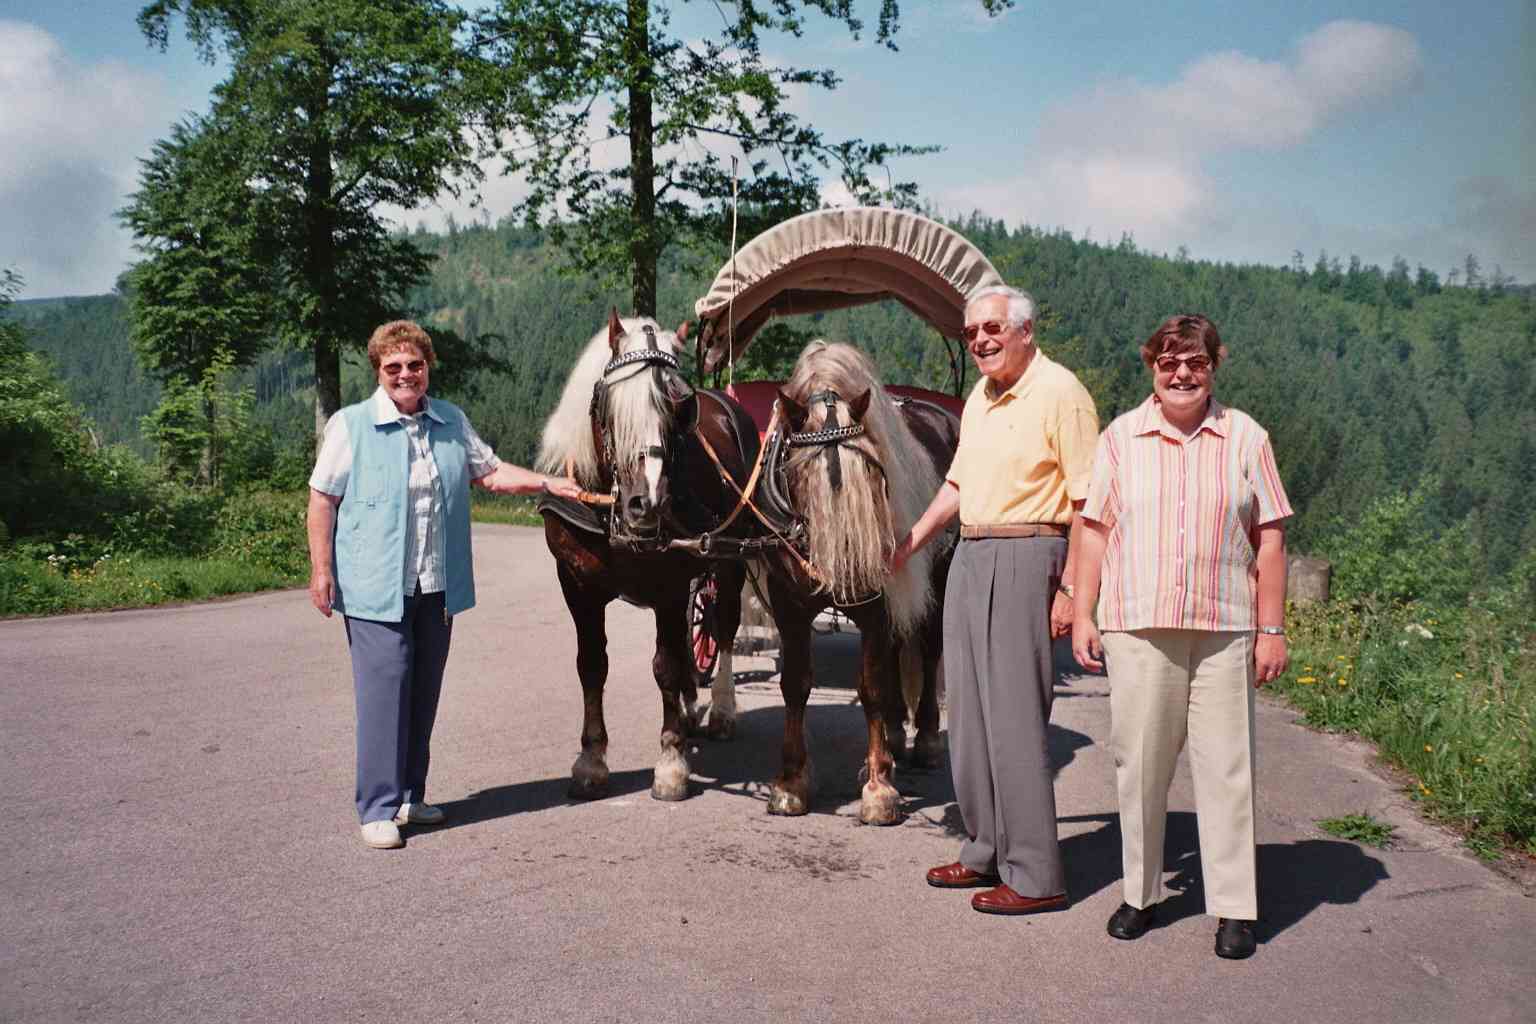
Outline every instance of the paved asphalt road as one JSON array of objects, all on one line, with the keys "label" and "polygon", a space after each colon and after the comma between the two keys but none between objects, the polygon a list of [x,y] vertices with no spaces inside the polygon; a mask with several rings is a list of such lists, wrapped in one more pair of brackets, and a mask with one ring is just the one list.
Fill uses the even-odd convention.
[{"label": "paved asphalt road", "polygon": [[[580,725],[572,633],[539,531],[477,526],[480,607],[457,620],[429,796],[450,812],[451,826],[410,835],[407,850],[376,853],[360,846],[352,806],[352,698],[341,623],[315,614],[301,590],[197,606],[0,623],[0,754],[6,825],[0,833],[0,1021],[736,1021],[1536,1021],[1536,902],[1415,820],[1402,795],[1370,770],[1364,747],[1305,731],[1278,705],[1260,706],[1261,950],[1251,961],[1226,963],[1212,956],[1213,921],[1202,916],[1190,788],[1183,769],[1174,788],[1165,923],[1134,944],[1108,939],[1103,924],[1119,902],[1119,860],[1104,680],[1076,678],[1060,691],[1052,724],[1060,823],[1073,904],[1068,912],[1015,920],[974,914],[966,894],[929,889],[921,872],[954,856],[956,814],[946,773],[898,776],[909,816],[896,828],[861,827],[852,815],[864,726],[849,685],[855,637],[821,639],[812,721],[821,792],[810,816],[783,820],[763,812],[783,719],[769,659],[738,659],[740,731],[733,744],[700,744],[690,801],[660,804],[647,796],[660,713],[649,668],[649,615],[620,604],[609,614],[612,797],[580,805],[564,797]],[[1361,810],[1399,825],[1399,845],[1374,851],[1320,833],[1315,819]]]}]

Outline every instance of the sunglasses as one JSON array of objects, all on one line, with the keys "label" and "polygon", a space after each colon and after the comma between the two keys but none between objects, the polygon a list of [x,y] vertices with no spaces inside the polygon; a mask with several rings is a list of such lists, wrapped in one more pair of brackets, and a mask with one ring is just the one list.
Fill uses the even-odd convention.
[{"label": "sunglasses", "polygon": [[1195,355],[1182,358],[1166,355],[1156,359],[1154,364],[1159,372],[1167,374],[1176,373],[1181,365],[1186,367],[1193,373],[1198,375],[1208,372],[1212,366],[1212,361],[1205,355]]},{"label": "sunglasses", "polygon": [[382,372],[391,377],[397,376],[403,371],[408,370],[412,373],[418,374],[427,366],[424,360],[419,359],[401,363],[383,363],[380,368]]},{"label": "sunglasses", "polygon": [[989,336],[995,336],[1006,330],[1010,325],[1006,323],[995,321],[988,321],[979,325],[966,325],[961,333],[967,343],[975,341],[980,331]]}]

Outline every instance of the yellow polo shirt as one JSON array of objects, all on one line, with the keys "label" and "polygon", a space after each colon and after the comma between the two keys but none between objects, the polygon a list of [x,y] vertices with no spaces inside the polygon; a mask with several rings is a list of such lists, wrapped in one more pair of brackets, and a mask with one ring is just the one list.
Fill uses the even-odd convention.
[{"label": "yellow polo shirt", "polygon": [[960,489],[960,521],[967,526],[1036,523],[1069,524],[1072,514],[1071,502],[1087,496],[1099,430],[1093,399],[1071,371],[1037,351],[1020,379],[1000,395],[993,394],[990,381],[984,377],[970,393],[963,411],[959,447],[945,478]]}]

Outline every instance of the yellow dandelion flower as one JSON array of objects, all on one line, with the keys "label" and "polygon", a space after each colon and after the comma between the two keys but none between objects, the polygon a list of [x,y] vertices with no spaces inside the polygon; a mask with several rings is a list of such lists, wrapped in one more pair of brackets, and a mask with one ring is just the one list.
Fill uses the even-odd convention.
[{"label": "yellow dandelion flower", "polygon": [[1306,684],[1308,685],[1317,683],[1317,679],[1315,676],[1307,675],[1298,677],[1297,682],[1301,684]]},{"label": "yellow dandelion flower", "polygon": [[1432,753],[1434,749],[1433,745],[1425,744],[1424,747],[1424,751]]},{"label": "yellow dandelion flower", "polygon": [[1348,683],[1347,679],[1342,679],[1342,678],[1338,680],[1338,685],[1341,687],[1347,687]]},{"label": "yellow dandelion flower", "polygon": [[1340,655],[1336,657],[1336,661],[1348,661],[1347,656]]},{"label": "yellow dandelion flower", "polygon": [[1463,673],[1459,672],[1454,673],[1454,678],[1459,679],[1464,678]]}]

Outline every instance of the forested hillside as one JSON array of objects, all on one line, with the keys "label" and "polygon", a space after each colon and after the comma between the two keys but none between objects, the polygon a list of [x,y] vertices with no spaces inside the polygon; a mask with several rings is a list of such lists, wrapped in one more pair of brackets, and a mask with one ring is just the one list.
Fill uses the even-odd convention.
[{"label": "forested hillside", "polygon": [[[1147,255],[1128,241],[1109,246],[979,218],[955,226],[986,252],[1006,279],[1031,290],[1041,303],[1041,346],[1077,371],[1095,395],[1104,422],[1140,402],[1150,388],[1136,348],[1158,322],[1173,312],[1204,312],[1216,321],[1231,352],[1217,379],[1217,394],[1269,427],[1297,515],[1295,546],[1325,551],[1330,537],[1383,495],[1416,492],[1431,530],[1464,529],[1469,569],[1497,576],[1536,543],[1536,369],[1536,313],[1529,293],[1478,279],[1473,261],[1457,286],[1444,288],[1436,274],[1399,263],[1389,270],[1323,258],[1285,268],[1229,265]],[[511,372],[474,374],[454,392],[487,438],[507,457],[527,461],[574,357],[624,291],[561,275],[556,257],[537,235],[519,228],[478,226],[410,239],[437,258],[430,283],[411,298],[424,319],[470,336],[493,335],[491,350],[511,364]],[[137,446],[137,423],[157,401],[158,389],[132,361],[122,298],[113,296],[17,305],[33,346],[51,355],[74,396],[93,415],[104,438]],[[800,339],[814,335],[855,341],[873,351],[889,379],[949,388],[949,363],[939,338],[896,304],[824,315],[776,328],[737,374],[782,376]],[[248,375],[258,400],[257,419],[293,446],[308,442],[312,380],[300,359],[269,355]],[[682,321],[726,252],[673,259],[659,274],[659,305],[666,320]],[[344,374],[344,401],[361,396],[370,383],[355,359]]]}]

